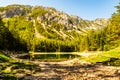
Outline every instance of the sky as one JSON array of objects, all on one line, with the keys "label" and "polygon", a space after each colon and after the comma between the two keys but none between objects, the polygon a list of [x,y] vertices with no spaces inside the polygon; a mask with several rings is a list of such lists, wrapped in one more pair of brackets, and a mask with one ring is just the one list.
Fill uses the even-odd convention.
[{"label": "sky", "polygon": [[19,4],[30,5],[34,6],[35,5],[39,5],[43,6],[52,7],[56,8],[58,10],[63,11],[68,14],[71,15],[75,15],[80,17],[84,19],[91,20],[93,20],[97,18],[110,18],[111,16],[116,10],[114,7],[114,6],[118,5],[119,1],[120,0],[0,0],[0,6],[4,6],[12,4]]}]

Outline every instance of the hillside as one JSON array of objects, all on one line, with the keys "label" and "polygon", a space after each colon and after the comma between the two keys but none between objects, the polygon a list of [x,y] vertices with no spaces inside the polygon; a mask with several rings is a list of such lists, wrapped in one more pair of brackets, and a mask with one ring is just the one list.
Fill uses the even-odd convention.
[{"label": "hillside", "polygon": [[65,38],[74,39],[74,35],[70,34],[75,31],[77,34],[81,34],[82,33],[87,32],[87,30],[95,29],[93,30],[101,29],[107,25],[108,24],[108,20],[104,19],[97,19],[93,21],[85,20],[84,20],[81,18],[77,16],[71,16],[65,13],[66,12],[59,11],[54,8],[48,7],[37,6],[21,5],[9,5],[5,7],[1,7],[0,9],[0,13],[1,17],[6,19],[6,17],[8,21],[9,18],[15,18],[23,16],[24,17],[23,20],[30,22],[30,20],[33,24],[33,26],[39,25],[38,26],[40,27],[32,28],[36,30],[35,31],[36,35],[34,35],[38,38],[42,38],[46,37],[46,34],[48,34],[47,37],[51,37],[51,34],[56,34],[51,38],[56,38],[55,35],[61,37],[63,39]]},{"label": "hillside", "polygon": [[[22,5],[18,5],[14,4],[15,5],[9,5],[5,7],[0,7],[0,14],[4,23],[4,25],[9,31],[15,39],[15,40],[20,43],[11,43],[14,44],[16,46],[15,44],[19,44],[17,46],[19,50],[31,50],[47,52],[46,51],[52,52],[59,51],[67,52],[70,51],[82,51],[86,49],[84,46],[83,49],[80,50],[80,43],[81,41],[81,46],[84,45],[88,45],[86,42],[82,42],[82,41],[86,41],[83,39],[87,39],[87,36],[85,36],[89,34],[93,31],[94,32],[98,32],[103,29],[103,28],[109,24],[109,20],[105,19],[99,19],[101,18],[92,21],[86,20],[83,19],[77,16],[69,15],[62,11],[59,11],[54,8],[49,7],[37,6]],[[93,47],[88,50],[95,50],[98,49]],[[50,46],[53,49],[49,49]],[[82,44],[82,43],[86,43],[84,44]],[[64,49],[63,47],[64,45]],[[102,50],[101,48],[100,50]],[[69,43],[70,42],[72,43]],[[43,45],[45,46],[42,46]]]},{"label": "hillside", "polygon": [[[5,7],[0,7],[0,14],[2,19],[1,22],[5,24],[2,25],[5,26],[6,29],[4,30],[5,32],[7,28],[8,30],[8,34],[11,34],[11,39],[10,36],[6,35],[6,31],[5,34],[7,39],[8,38],[5,43],[8,44],[13,44],[16,49],[14,50],[30,51],[51,52],[56,52],[62,51],[60,52],[86,51],[94,51],[99,50],[97,51],[109,50],[114,48],[118,46],[119,39],[116,40],[118,40],[117,42],[111,37],[110,32],[112,32],[109,26],[111,25],[111,20],[110,20],[99,18],[95,20],[89,21],[91,20],[85,20],[77,16],[69,15],[62,11],[59,11],[54,8],[49,7],[37,6],[23,5],[19,5],[13,4],[15,5],[9,5]],[[9,39],[15,40],[14,41],[9,43]],[[9,48],[11,46],[5,46]],[[2,44],[1,47],[3,47]],[[51,48],[51,49],[49,48],[50,46]],[[118,36],[117,39],[119,36],[118,34]],[[112,38],[111,40],[109,39]],[[113,45],[110,44],[112,43]]]}]

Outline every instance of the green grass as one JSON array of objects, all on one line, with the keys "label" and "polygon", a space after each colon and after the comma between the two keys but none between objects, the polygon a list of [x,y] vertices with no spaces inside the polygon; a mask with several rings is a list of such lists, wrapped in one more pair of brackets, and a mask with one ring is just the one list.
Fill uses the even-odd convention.
[{"label": "green grass", "polygon": [[[107,62],[111,62],[111,60],[112,59],[116,59],[113,61],[112,62],[117,63],[119,63],[120,59],[119,61],[120,57],[120,47],[117,48],[109,51],[107,51],[97,55],[92,55],[87,58],[83,57],[82,58],[82,59],[87,61],[90,62],[94,63],[99,62],[104,62],[102,63]],[[117,62],[116,61],[117,58]]]},{"label": "green grass", "polygon": [[[41,71],[41,67],[38,67],[40,66],[31,62],[25,62],[27,61],[21,62],[22,61],[17,61],[13,60],[15,61],[4,62],[6,63],[2,62],[4,63],[0,63],[0,70],[1,74],[0,75],[0,80],[2,77],[2,80],[25,80],[22,78],[26,77],[24,76],[30,74],[31,76],[31,73],[36,73]],[[17,74],[22,74],[22,76],[21,77]]]},{"label": "green grass", "polygon": [[3,62],[7,62],[11,60],[12,59],[1,52],[0,53],[0,63]]}]

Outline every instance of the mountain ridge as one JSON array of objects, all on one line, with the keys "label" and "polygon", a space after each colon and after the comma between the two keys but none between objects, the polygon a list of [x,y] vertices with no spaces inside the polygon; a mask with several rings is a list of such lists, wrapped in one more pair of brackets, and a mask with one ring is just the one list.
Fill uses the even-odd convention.
[{"label": "mountain ridge", "polygon": [[[64,39],[68,38],[70,39],[74,39],[74,36],[73,35],[69,35],[70,32],[74,32],[75,29],[75,33],[80,34],[84,32],[87,32],[89,30],[94,30],[101,29],[106,26],[108,25],[109,20],[100,18],[95,20],[84,20],[78,16],[73,15],[69,15],[62,11],[59,11],[54,8],[50,7],[37,6],[23,5],[13,4],[15,5],[9,5],[5,7],[0,7],[0,14],[3,19],[8,18],[23,16],[24,16],[27,21],[32,21],[34,24],[41,25],[42,30],[45,32],[46,32],[46,34],[50,35],[51,33],[52,32],[56,34],[58,36],[63,38]],[[37,28],[33,28],[38,30],[36,31],[35,29],[36,33],[35,31],[36,36],[36,37],[40,38],[44,38],[45,36],[45,34],[42,34],[40,30]],[[38,31],[39,33],[40,34],[36,34]]]},{"label": "mountain ridge", "polygon": [[[32,10],[34,10],[36,8],[40,8],[46,11],[47,11],[44,16],[41,16],[43,18],[40,19],[42,19],[51,15],[53,15],[53,16],[48,18],[48,20],[50,20],[59,16],[61,17],[58,17],[63,19],[63,21],[62,22],[60,21],[57,23],[61,23],[64,22],[64,24],[68,24],[71,22],[67,19],[71,18],[75,20],[73,24],[78,24],[79,20],[84,20],[78,16],[73,15],[69,15],[66,13],[62,11],[59,11],[54,8],[50,7],[36,6],[24,5],[12,4],[14,5],[9,5],[5,7],[0,7],[0,14],[2,17],[3,18],[9,18],[14,16],[29,15],[31,14]],[[100,23],[100,25],[103,25],[101,23],[103,22],[100,22],[100,21],[103,21],[105,20],[106,22],[107,20],[103,18],[98,18],[100,19],[93,20],[88,20],[91,21],[95,21],[93,22],[97,23],[96,20],[98,21],[99,20],[99,21],[99,23],[98,24]],[[40,16],[36,16],[39,18]]]},{"label": "mountain ridge", "polygon": [[[0,7],[0,15],[2,18],[1,23],[3,20],[4,25],[8,31],[8,33],[11,33],[12,38],[18,39],[15,41],[19,41],[27,50],[32,50],[34,46],[35,51],[36,50],[41,51],[82,51],[86,50],[90,51],[101,50],[108,50],[109,40],[109,31],[106,30],[109,29],[110,20],[108,19],[97,18],[96,20],[85,20],[77,16],[69,15],[62,11],[59,11],[54,8],[48,7],[38,6],[20,5],[9,5],[5,7]],[[48,48],[51,47],[52,47],[52,49]]]},{"label": "mountain ridge", "polygon": [[[29,52],[29,50],[36,51],[45,51],[43,52],[50,51],[71,51],[69,52],[76,51],[82,51],[86,50],[91,51],[100,50],[98,51],[108,50],[114,47],[115,46],[111,47],[111,43],[113,43],[117,46],[118,41],[114,41],[116,40],[113,38],[119,39],[119,29],[117,25],[112,26],[110,25],[113,25],[112,20],[113,17],[109,19],[105,19],[99,18],[95,20],[85,20],[77,16],[69,15],[62,11],[58,11],[57,9],[49,7],[37,6],[21,5],[17,5],[13,4],[15,5],[9,5],[5,7],[0,7],[0,16],[2,17],[1,21],[2,25],[1,24],[2,28],[4,25],[3,34],[5,35],[0,34],[4,39],[5,36],[6,43],[1,37],[1,42],[3,42],[5,43],[6,47],[10,47],[6,45],[7,44],[9,43],[15,45],[15,49],[19,44],[19,48],[23,50],[27,49]],[[11,35],[11,38],[16,41],[16,43],[12,42],[9,42],[9,37],[6,33]],[[113,20],[115,23],[113,23],[115,24],[117,23]],[[111,36],[111,32],[113,32],[112,34]],[[3,47],[2,45],[1,43],[1,47]],[[116,32],[113,31],[117,30],[116,31]],[[50,48],[51,46],[51,50]]]}]

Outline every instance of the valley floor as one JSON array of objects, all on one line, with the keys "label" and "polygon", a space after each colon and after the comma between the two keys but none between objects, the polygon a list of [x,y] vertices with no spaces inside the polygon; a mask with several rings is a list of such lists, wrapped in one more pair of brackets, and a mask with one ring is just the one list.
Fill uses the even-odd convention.
[{"label": "valley floor", "polygon": [[100,63],[93,64],[85,63],[80,64],[80,61],[79,63],[75,63],[79,61],[75,61],[78,59],[76,59],[72,61],[71,59],[71,61],[61,62],[60,63],[58,62],[55,63],[51,62],[45,62],[45,63],[43,62],[39,63],[39,65],[41,68],[41,72],[37,73],[34,74],[34,73],[30,76],[26,76],[25,78],[26,80],[32,78],[32,80],[120,80],[120,67],[104,66]]},{"label": "valley floor", "polygon": [[[37,67],[34,67],[32,69],[28,71],[27,69],[28,69],[28,67],[27,68],[25,66],[23,70],[25,70],[25,71],[19,71],[17,73],[14,74],[15,77],[17,77],[17,78],[21,78],[22,80],[120,80],[120,67],[105,66],[100,63],[96,63],[96,64],[90,64],[91,63],[84,62],[79,60],[79,59],[73,59],[73,60],[64,61],[64,62],[37,62],[37,61],[31,61],[37,65],[39,65]],[[10,67],[10,65],[9,65],[9,68],[11,68],[11,69],[18,69],[18,68],[16,68],[14,67],[15,65],[13,65]],[[0,76],[1,79],[0,80],[2,80],[2,77],[5,76],[6,74],[2,74]],[[14,67],[14,68],[11,68],[11,67]],[[25,61],[26,63],[27,61]],[[19,67],[20,65],[18,65]],[[19,70],[21,70],[19,69]],[[20,61],[21,62],[21,61]],[[22,61],[23,62],[23,61]],[[14,63],[15,64],[15,63]],[[29,67],[30,67],[30,66]],[[26,69],[26,70],[25,69]]]},{"label": "valley floor", "polygon": [[[67,59],[66,61],[56,62],[41,62],[36,60],[32,61],[27,60],[29,59],[20,59],[13,57],[16,55],[12,56],[10,56],[14,59],[7,62],[1,62],[0,65],[0,80],[120,80],[120,64],[119,62],[120,62],[118,58],[119,58],[119,48],[116,49],[111,51],[109,51],[106,53],[102,53],[100,54],[98,53],[91,56],[89,52],[89,56],[83,55],[87,59],[91,61],[92,62],[87,62],[87,60],[81,58]],[[3,61],[8,58],[2,55],[1,56],[1,60]],[[112,64],[113,63],[117,65],[118,67],[108,65]],[[108,66],[102,64],[106,61]],[[113,61],[111,64],[111,62],[109,61]],[[109,62],[110,62],[110,64],[108,64]],[[6,53],[5,51],[4,53]],[[113,60],[117,60],[115,61]],[[97,62],[94,62],[95,61]]]}]

